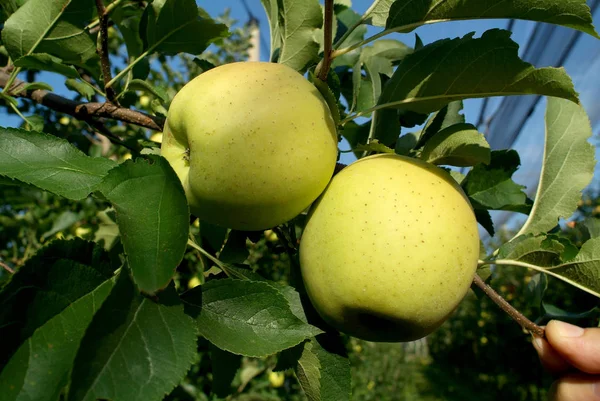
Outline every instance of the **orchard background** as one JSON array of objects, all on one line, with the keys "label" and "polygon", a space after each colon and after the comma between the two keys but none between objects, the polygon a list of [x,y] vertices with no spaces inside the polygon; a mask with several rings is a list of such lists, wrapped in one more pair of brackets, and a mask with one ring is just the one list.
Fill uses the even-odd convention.
[{"label": "orchard background", "polygon": [[[68,0],[0,0],[0,265],[0,395],[8,400],[279,400],[497,400],[543,400],[552,379],[543,372],[525,331],[475,286],[445,325],[423,340],[401,344],[368,343],[333,331],[314,318],[298,276],[297,250],[306,215],[266,231],[241,232],[203,223],[182,213],[184,201],[176,175],[159,155],[160,135],[172,98],[191,78],[225,63],[255,58],[256,25],[230,19],[228,10],[210,16],[192,0],[116,1]],[[506,1],[500,8],[487,1],[448,1],[445,7],[435,7],[431,1],[377,0],[362,14],[354,12],[350,1],[327,2],[326,7],[315,0],[262,0],[270,26],[269,58],[298,70],[321,90],[337,120],[345,160],[377,153],[396,153],[419,158],[447,167],[471,199],[484,237],[479,275],[515,308],[541,326],[553,317],[587,326],[598,326],[600,195],[590,185],[595,163],[591,145],[592,129],[569,77],[564,70],[524,64],[508,31],[496,30],[423,44],[415,27],[448,21],[493,18],[532,20],[559,25],[597,40],[589,9],[584,0]],[[462,113],[464,99],[532,94],[547,96],[546,143],[553,151],[545,151],[538,192],[511,180],[520,163],[517,153],[490,145]],[[266,310],[276,304],[277,312],[260,320],[261,335],[253,334],[241,317]],[[490,214],[497,210],[520,216],[525,226],[494,226]],[[257,294],[252,303],[235,297],[241,290]],[[59,81],[69,90],[57,92],[47,81]],[[164,193],[174,194],[162,208],[156,200]],[[110,190],[125,182],[130,190],[117,194]],[[221,311],[206,301],[212,297],[223,302]],[[5,121],[18,121],[19,129],[9,128]],[[145,256],[167,249],[154,259]],[[284,319],[294,330],[276,323]],[[149,241],[154,232],[161,240]]]}]

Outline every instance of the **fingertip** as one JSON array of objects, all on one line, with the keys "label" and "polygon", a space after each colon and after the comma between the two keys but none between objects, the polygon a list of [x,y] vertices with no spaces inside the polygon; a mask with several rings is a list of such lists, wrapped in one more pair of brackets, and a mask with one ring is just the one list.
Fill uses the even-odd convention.
[{"label": "fingertip", "polygon": [[554,351],[576,368],[584,372],[594,374],[600,373],[600,329],[596,328],[590,328],[586,329],[563,322],[559,321],[550,321],[546,328],[546,337],[547,341]]},{"label": "fingertip", "polygon": [[542,364],[546,370],[553,374],[559,374],[568,370],[573,367],[558,353],[554,349],[546,340],[540,337],[534,336],[532,342]]},{"label": "fingertip", "polygon": [[566,376],[554,382],[549,391],[548,398],[551,401],[600,401],[600,383],[592,377],[579,374],[575,374]]}]

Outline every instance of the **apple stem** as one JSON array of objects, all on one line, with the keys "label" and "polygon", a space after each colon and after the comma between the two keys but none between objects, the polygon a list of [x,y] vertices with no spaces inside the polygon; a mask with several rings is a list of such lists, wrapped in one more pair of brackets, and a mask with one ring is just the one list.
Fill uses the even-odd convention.
[{"label": "apple stem", "polygon": [[324,57],[318,68],[318,73],[317,75],[320,80],[327,83],[327,78],[329,70],[331,66],[332,60],[332,31],[334,7],[334,0],[325,0],[324,23]]},{"label": "apple stem", "polygon": [[486,295],[504,311],[514,320],[518,323],[525,329],[537,336],[543,338],[545,337],[545,329],[539,326],[530,320],[506,301],[505,299],[492,288],[484,282],[484,281],[479,275],[475,274],[473,281],[473,283],[483,290]]}]

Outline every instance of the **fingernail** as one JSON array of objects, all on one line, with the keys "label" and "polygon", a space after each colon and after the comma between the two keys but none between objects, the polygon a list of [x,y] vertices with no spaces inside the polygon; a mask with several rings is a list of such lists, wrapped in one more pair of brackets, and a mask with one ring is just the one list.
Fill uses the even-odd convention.
[{"label": "fingernail", "polygon": [[594,394],[600,398],[600,383],[594,383],[593,386]]},{"label": "fingernail", "polygon": [[539,352],[543,351],[543,340],[539,337],[535,337],[533,341],[535,349],[536,348]]},{"label": "fingernail", "polygon": [[584,329],[580,327],[563,322],[557,322],[557,328],[559,336],[568,338],[581,337],[584,333]]}]

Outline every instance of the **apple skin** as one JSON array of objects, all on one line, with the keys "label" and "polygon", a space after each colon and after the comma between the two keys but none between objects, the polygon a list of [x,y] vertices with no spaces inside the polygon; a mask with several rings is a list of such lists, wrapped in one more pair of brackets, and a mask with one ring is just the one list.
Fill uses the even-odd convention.
[{"label": "apple skin", "polygon": [[182,182],[192,214],[207,222],[231,228],[250,231],[266,229],[288,221],[306,209],[322,192],[331,178],[337,159],[337,131],[327,104],[316,88],[295,70],[281,64],[258,62],[244,62],[224,65],[205,72],[188,83],[175,97],[169,109],[160,152],[170,163]]},{"label": "apple skin", "polygon": [[468,291],[476,270],[480,246],[477,223],[471,205],[460,187],[447,172],[429,163],[398,155],[382,154],[364,158],[345,168],[333,178],[327,188],[311,210],[300,244],[300,262],[302,275],[307,293],[314,307],[325,321],[340,331],[368,341],[398,342],[417,340],[432,332],[448,318]]}]

